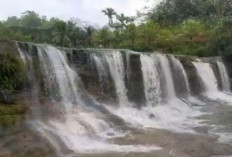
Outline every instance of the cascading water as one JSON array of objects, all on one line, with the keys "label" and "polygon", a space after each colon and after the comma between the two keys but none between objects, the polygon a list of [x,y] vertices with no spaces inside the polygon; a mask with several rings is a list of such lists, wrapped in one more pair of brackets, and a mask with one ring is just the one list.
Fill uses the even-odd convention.
[{"label": "cascading water", "polygon": [[205,63],[201,62],[202,63],[197,62],[193,62],[193,64],[197,70],[198,75],[200,78],[202,82],[205,89],[205,91],[204,95],[211,99],[217,100],[221,100],[225,101],[232,102],[232,98],[231,96],[224,93],[220,91],[219,92],[218,83],[216,77],[212,68],[209,63]]},{"label": "cascading water", "polygon": [[156,105],[160,104],[161,93],[160,88],[160,80],[157,67],[157,57],[156,59],[154,55],[143,55],[143,53],[140,57],[141,63],[141,67],[143,75],[144,88],[146,99],[147,105],[155,106]]},{"label": "cascading water", "polygon": [[114,81],[115,86],[116,88],[116,92],[118,99],[120,105],[125,106],[129,104],[128,98],[127,95],[127,90],[125,86],[125,78],[124,65],[122,55],[120,52],[121,51],[114,51],[112,52],[105,52],[104,54],[106,59],[109,66],[110,73]]},{"label": "cascading water", "polygon": [[218,61],[217,60],[217,65],[219,70],[222,86],[222,90],[226,92],[231,92],[230,87],[230,82],[229,77],[227,73],[226,67],[225,66],[222,62]]},{"label": "cascading water", "polygon": [[217,80],[212,68],[209,63],[205,63],[193,62],[194,65],[197,70],[198,74],[201,79],[203,84],[206,91],[206,93],[211,92],[217,92],[218,90],[218,85]]},{"label": "cascading water", "polygon": [[165,82],[165,92],[168,100],[175,98],[176,96],[174,85],[173,79],[170,67],[169,62],[166,56],[164,55],[158,54],[157,56],[159,61],[160,67],[161,65],[161,70],[164,76]]},{"label": "cascading water", "polygon": [[171,56],[171,60],[174,66],[174,68],[173,66],[174,71],[173,75],[177,75],[178,78],[176,79],[179,79],[180,82],[183,82],[183,84],[185,87],[185,92],[188,97],[190,94],[190,87],[187,76],[186,72],[183,66],[180,61],[173,56]]},{"label": "cascading water", "polygon": [[[72,110],[75,105],[81,105],[83,104],[78,93],[78,91],[76,87],[76,83],[79,79],[78,75],[70,68],[65,57],[62,53],[62,52],[51,46],[43,47],[39,47],[38,45],[38,49],[39,57],[41,61],[45,67],[46,70],[50,69],[53,74],[54,75],[57,82],[60,96],[61,96],[62,104],[64,104],[66,114],[67,113],[71,113]],[[45,77],[50,77],[48,70],[46,73],[48,75]],[[45,57],[48,57],[49,63],[48,60],[47,62]]]},{"label": "cascading water", "polygon": [[20,56],[24,63],[26,63],[26,57],[22,50],[19,48],[18,42],[15,42],[15,43],[17,47],[17,51],[18,50]]},{"label": "cascading water", "polygon": [[[62,51],[51,46],[43,45],[34,45],[29,48],[35,47],[36,51],[31,54],[19,48],[21,58],[29,65],[36,60],[40,62],[39,66],[43,76],[42,78],[50,92],[56,93],[47,96],[49,104],[48,113],[52,110],[58,116],[35,117],[32,124],[56,149],[62,156],[71,150],[76,153],[126,152],[130,151],[137,152],[145,152],[158,149],[154,146],[130,145],[118,145],[114,143],[124,138],[130,137],[130,133],[125,137],[124,131],[133,128],[157,128],[173,130],[179,132],[192,131],[192,128],[198,126],[198,121],[191,119],[201,113],[191,103],[191,92],[189,86],[188,77],[183,66],[179,60],[173,56],[169,55],[125,52],[125,55],[121,52],[117,50],[95,50],[98,52],[84,52],[84,57],[91,57],[92,69],[97,70],[98,76],[86,80],[86,71],[78,69],[80,65],[75,66],[80,75],[74,71],[69,65],[65,55]],[[83,89],[85,84],[82,85],[81,81],[91,82],[96,80],[97,77],[100,79],[92,84],[100,83],[103,86],[111,86],[111,80],[115,88],[110,89],[116,90],[119,106],[110,105],[112,99],[105,104],[101,104],[91,98],[93,98],[95,93],[90,97],[86,94],[89,89]],[[209,63],[198,63],[194,62],[197,72],[205,87],[207,96],[215,97],[222,93],[218,90],[216,77]],[[137,106],[129,102],[134,89],[142,91],[146,99],[146,105]],[[228,77],[224,64],[218,61],[218,66],[220,70],[220,74],[224,83],[223,89],[227,92],[228,81]],[[182,87],[183,91],[187,93],[189,105],[185,99],[179,98],[180,91],[176,89],[176,84]],[[88,64],[89,58],[83,58],[87,60],[84,64]],[[163,98],[163,93],[167,101],[161,101]],[[140,88],[128,88],[136,85]],[[97,91],[97,98],[101,99]],[[127,87],[128,89],[129,101],[127,94]],[[31,66],[32,69],[38,66]],[[79,58],[74,56],[74,60]],[[135,73],[136,69],[140,73]],[[138,79],[133,79],[139,75]],[[113,139],[116,137],[123,137],[121,138]],[[112,94],[113,99],[116,96]],[[86,70],[89,66],[85,66]],[[177,84],[179,80],[181,84]],[[126,83],[130,83],[129,87]],[[214,92],[214,95],[209,95]],[[40,102],[40,97],[37,101]],[[115,122],[120,119],[120,122]],[[129,81],[125,83],[125,80]],[[123,120],[128,123],[124,123]]]},{"label": "cascading water", "polygon": [[80,94],[77,88],[78,83],[79,79],[77,74],[70,68],[64,55],[61,51],[53,47],[49,46],[43,46],[39,45],[38,47],[37,45],[39,58],[45,70],[45,76],[48,80],[52,77],[49,75],[54,75],[54,79],[58,86],[58,92],[60,96],[61,101],[56,103],[56,105],[60,105],[58,114],[62,114],[60,118],[64,120],[50,120],[47,122],[38,121],[36,127],[41,126],[40,131],[53,145],[55,140],[57,139],[53,139],[49,132],[53,133],[61,139],[65,144],[68,148],[74,151],[86,151],[85,148],[80,148],[80,142],[76,142],[79,140],[87,145],[91,138],[85,137],[81,137],[82,135],[86,136],[92,134],[96,134],[110,128],[108,124],[104,120],[97,118],[97,114],[92,114],[86,111],[86,109],[82,107],[83,103],[80,97]]},{"label": "cascading water", "polygon": [[104,63],[103,58],[96,55],[97,54],[92,54],[92,56],[91,56],[93,59],[95,63],[99,78],[99,79],[101,86],[101,87],[104,92],[104,88],[105,89],[109,87],[109,80],[106,68],[104,64],[102,63]]},{"label": "cascading water", "polygon": [[[120,146],[116,144],[109,144],[106,140],[113,137],[121,135],[112,128],[113,124],[110,122],[106,122],[104,115],[99,111],[86,105],[82,99],[80,87],[80,81],[79,77],[77,73],[71,69],[64,54],[59,50],[51,46],[35,45],[37,49],[38,57],[43,70],[44,70],[45,80],[47,84],[52,83],[57,84],[57,90],[52,92],[57,92],[59,96],[58,100],[51,97],[52,104],[56,106],[50,106],[54,108],[59,118],[38,118],[33,121],[32,124],[56,149],[59,154],[63,157],[63,150],[65,149],[61,143],[65,145],[67,150],[71,150],[76,153],[95,153],[107,151],[114,152],[123,152],[127,151],[140,152],[145,152],[160,149],[160,148],[154,146],[150,146],[146,147],[139,145],[135,146],[131,145],[124,146]],[[110,135],[107,133],[114,134],[109,136]]]}]

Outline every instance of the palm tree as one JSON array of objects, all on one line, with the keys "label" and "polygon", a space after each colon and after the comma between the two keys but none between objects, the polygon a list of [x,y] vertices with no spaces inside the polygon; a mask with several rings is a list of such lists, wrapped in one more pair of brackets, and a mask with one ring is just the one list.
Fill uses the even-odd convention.
[{"label": "palm tree", "polygon": [[105,8],[107,9],[101,11],[104,13],[107,17],[108,15],[109,21],[109,26],[112,26],[113,22],[113,15],[116,15],[116,11],[115,13],[114,9],[110,8]]},{"label": "palm tree", "polygon": [[116,15],[117,20],[121,23],[122,29],[126,24],[125,23],[127,19],[127,18],[122,12],[121,15]]},{"label": "palm tree", "polygon": [[126,17],[126,23],[132,24],[135,20],[135,17]]}]

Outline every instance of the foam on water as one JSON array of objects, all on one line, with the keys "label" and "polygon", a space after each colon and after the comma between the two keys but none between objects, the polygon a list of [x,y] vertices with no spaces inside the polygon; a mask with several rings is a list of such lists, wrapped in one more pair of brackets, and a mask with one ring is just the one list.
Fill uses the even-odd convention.
[{"label": "foam on water", "polygon": [[[119,145],[111,143],[105,140],[108,138],[121,137],[125,136],[124,134],[118,133],[111,129],[107,130],[103,129],[105,127],[99,128],[97,128],[99,132],[94,134],[95,133],[90,134],[89,130],[86,130],[86,129],[80,121],[80,117],[76,115],[73,117],[66,118],[69,119],[64,123],[57,121],[51,121],[47,124],[39,122],[40,123],[35,123],[36,127],[40,126],[40,128],[44,128],[39,130],[45,137],[49,139],[51,143],[55,144],[56,150],[61,150],[61,147],[58,145],[56,145],[57,141],[52,138],[49,137],[51,137],[50,132],[54,133],[55,135],[59,135],[59,137],[64,143],[67,148],[75,152],[76,153],[93,153],[116,152],[148,152],[158,150],[162,148],[152,145],[148,146],[138,145]],[[92,121],[92,126],[90,127],[97,127],[98,125],[99,124],[94,124],[92,115],[85,120]],[[104,136],[108,136],[107,133],[111,133],[111,137],[106,137]],[[102,131],[106,133],[104,135]],[[86,114],[85,117],[86,119]]]},{"label": "foam on water", "polygon": [[[107,107],[112,113],[120,117],[130,124],[137,127],[148,127],[157,128],[168,129],[176,131],[181,132],[191,131],[191,127],[198,124],[198,120],[193,120],[193,117],[197,116],[201,114],[200,112],[192,108],[188,103],[192,103],[201,105],[205,104],[196,98],[189,96],[189,100],[184,101],[176,97],[173,81],[170,68],[169,61],[165,55],[157,54],[141,54],[140,56],[142,75],[143,73],[144,90],[147,106],[139,109],[128,106],[119,106],[121,108]],[[161,94],[160,79],[158,70],[157,68],[159,62],[162,72],[163,72],[166,85],[165,90],[168,94],[166,104],[161,104]],[[177,65],[182,71],[182,72],[186,74],[180,62],[178,62]],[[187,88],[189,88],[188,83],[187,76],[183,74],[185,81]]]},{"label": "foam on water", "polygon": [[122,118],[127,122],[131,124],[136,127],[155,128],[166,129],[178,132],[193,132],[191,128],[195,126],[199,126],[201,120],[193,119],[196,117],[202,114],[199,110],[192,108],[179,99],[176,98],[169,101],[169,104],[161,104],[153,107],[151,106],[147,106],[140,109],[129,107],[123,107],[116,109],[117,108],[108,107],[109,110],[113,113]]}]

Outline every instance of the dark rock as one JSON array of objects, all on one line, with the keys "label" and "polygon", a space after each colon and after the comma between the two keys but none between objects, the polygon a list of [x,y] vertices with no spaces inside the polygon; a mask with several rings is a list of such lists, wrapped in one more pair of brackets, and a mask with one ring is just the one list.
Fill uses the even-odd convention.
[{"label": "dark rock", "polygon": [[185,56],[187,57],[181,57],[180,60],[184,67],[188,77],[189,81],[190,87],[192,94],[197,95],[199,95],[205,90],[203,86],[202,81],[199,76],[198,77],[197,71],[192,62],[193,61],[196,59],[191,57]]},{"label": "dark rock", "polygon": [[124,51],[122,52],[124,61],[125,69],[125,79],[126,87],[128,91],[128,97],[129,101],[137,105],[137,107],[140,107],[144,105],[145,104],[145,100],[144,87],[143,78],[141,68],[140,55],[138,54],[125,54],[130,52],[127,51]]}]

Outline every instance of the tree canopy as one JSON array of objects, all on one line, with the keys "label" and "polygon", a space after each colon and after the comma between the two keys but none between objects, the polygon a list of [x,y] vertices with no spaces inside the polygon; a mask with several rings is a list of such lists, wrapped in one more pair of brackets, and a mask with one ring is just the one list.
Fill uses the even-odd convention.
[{"label": "tree canopy", "polygon": [[202,56],[209,56],[221,54],[230,54],[232,50],[232,0],[164,0],[155,6],[151,6],[152,9],[145,13],[142,12],[139,17],[142,16],[147,20],[138,22],[137,17],[132,17],[128,16],[123,13],[118,13],[112,8],[107,8],[101,11],[109,20],[108,24],[100,29],[93,26],[80,26],[79,23],[74,20],[64,21],[54,17],[49,19],[45,16],[41,16],[33,11],[27,11],[22,13],[21,17],[12,16],[5,21],[0,21],[0,36],[8,39],[52,44],[56,46],[81,48],[90,47],[113,48],[122,48],[140,51],[160,51],[167,53],[188,54]]}]

